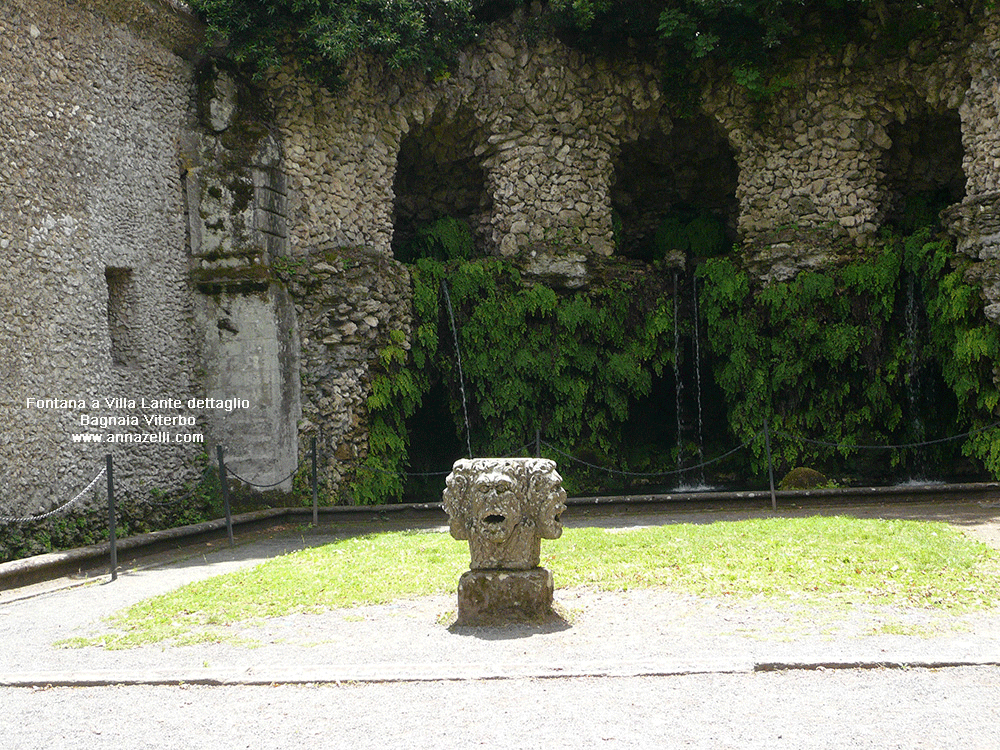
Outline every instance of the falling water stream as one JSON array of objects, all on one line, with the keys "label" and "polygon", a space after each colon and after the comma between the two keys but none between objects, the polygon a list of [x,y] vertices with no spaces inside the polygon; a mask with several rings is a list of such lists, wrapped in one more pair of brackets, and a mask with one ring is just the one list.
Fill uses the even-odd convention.
[{"label": "falling water stream", "polygon": [[908,363],[905,381],[909,410],[915,442],[921,442],[924,438],[924,429],[922,421],[918,415],[918,401],[920,394],[920,388],[918,366],[918,336],[919,314],[915,274],[909,273],[907,281],[907,292],[905,316],[906,333],[908,352]]},{"label": "falling water stream", "polygon": [[[694,379],[694,406],[688,405],[689,430],[697,432],[692,436],[696,439],[697,463],[701,468],[701,486],[705,486],[704,467],[704,425],[700,341],[700,328],[697,278],[692,278],[692,293],[693,323],[690,343],[691,347],[690,353],[693,363],[693,370],[687,374]],[[681,330],[681,300],[683,281],[680,277],[680,272],[675,272],[673,280],[674,354],[673,368],[675,384],[676,431],[677,439],[677,469],[683,469],[684,457],[684,373],[681,366],[681,360],[685,343]],[[692,415],[692,408],[697,412]]]},{"label": "falling water stream", "polygon": [[442,289],[446,303],[454,342],[459,378],[460,390],[462,402],[468,458],[472,458],[471,439],[466,395],[459,342],[452,304],[446,282],[442,279]]},{"label": "falling water stream", "polygon": [[677,441],[677,468],[682,469],[682,415],[681,411],[683,386],[680,371],[680,338],[679,315],[678,275],[675,271],[673,279],[673,317],[674,339],[674,358],[673,365],[675,384],[675,394]]},{"label": "falling water stream", "polygon": [[701,472],[702,485],[705,483],[704,466],[703,415],[702,402],[702,388],[699,319],[697,276],[692,276],[694,319],[694,354],[696,381],[697,409],[697,440],[699,465],[702,465]]}]

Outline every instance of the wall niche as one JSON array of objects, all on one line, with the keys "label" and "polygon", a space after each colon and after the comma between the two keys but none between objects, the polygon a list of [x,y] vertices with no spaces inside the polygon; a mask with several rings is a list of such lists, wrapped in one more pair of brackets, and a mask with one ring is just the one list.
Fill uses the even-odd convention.
[{"label": "wall niche", "polygon": [[393,230],[392,247],[394,257],[403,261],[411,261],[423,254],[427,248],[418,247],[421,233],[434,222],[447,217],[463,222],[467,226],[478,254],[485,254],[485,240],[492,204],[482,163],[487,147],[480,125],[468,110],[463,108],[449,114],[440,106],[429,120],[413,126],[400,145],[394,182]]},{"label": "wall niche", "polygon": [[676,120],[669,131],[655,130],[621,146],[614,160],[611,198],[618,255],[649,261],[663,254],[663,249],[657,247],[657,233],[665,221],[675,221],[683,225],[700,218],[717,224],[721,234],[719,240],[725,249],[736,241],[739,206],[736,195],[739,172],[734,156],[723,132],[705,114]]},{"label": "wall niche", "polygon": [[939,112],[925,111],[912,114],[906,121],[893,123],[888,130],[892,144],[883,157],[884,187],[883,222],[910,232],[918,226],[936,221],[941,210],[962,200],[966,191],[966,178],[963,168],[963,149],[960,117],[956,110],[948,110]]}]

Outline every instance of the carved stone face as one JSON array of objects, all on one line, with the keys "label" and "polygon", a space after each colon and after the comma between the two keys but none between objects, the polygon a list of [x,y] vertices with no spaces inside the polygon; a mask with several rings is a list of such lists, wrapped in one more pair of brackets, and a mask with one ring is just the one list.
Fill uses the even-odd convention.
[{"label": "carved stone face", "polygon": [[471,496],[471,530],[494,544],[501,544],[508,540],[521,520],[521,505],[516,494],[517,482],[515,477],[501,471],[495,470],[476,476],[473,480]]},{"label": "carved stone face", "polygon": [[562,530],[560,515],[564,511],[566,495],[554,462],[546,459],[506,459],[484,458],[457,461],[447,479],[443,496],[444,506],[450,517],[451,534],[457,539],[470,540],[471,568],[529,569],[539,564],[540,538],[559,538]]},{"label": "carved stone face", "polygon": [[561,515],[566,509],[565,501],[567,497],[566,491],[562,486],[561,477],[554,471],[541,475],[537,483],[536,490],[541,500],[538,516],[538,527],[539,537],[553,539],[559,538],[562,533]]}]

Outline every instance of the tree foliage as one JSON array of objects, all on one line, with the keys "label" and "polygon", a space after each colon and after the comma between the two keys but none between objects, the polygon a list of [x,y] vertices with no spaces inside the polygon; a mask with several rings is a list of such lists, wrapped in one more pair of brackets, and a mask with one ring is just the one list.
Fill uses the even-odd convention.
[{"label": "tree foliage", "polygon": [[462,47],[474,39],[479,25],[473,14],[474,0],[192,0],[192,5],[208,23],[210,40],[227,44],[229,54],[236,60],[259,72],[280,65],[284,59],[294,59],[330,86],[338,83],[346,63],[355,55],[365,52],[377,55],[393,68],[413,68],[435,73],[443,71]]},{"label": "tree foliage", "polygon": [[[532,20],[536,32],[556,34],[572,45],[609,52],[634,51],[657,58],[668,78],[685,78],[706,60],[721,62],[733,72],[736,81],[762,97],[781,87],[773,78],[775,64],[781,57],[809,45],[839,46],[851,40],[882,53],[905,50],[911,40],[932,34],[943,35],[980,9],[980,0],[930,4],[917,0],[632,0],[549,0]],[[192,4],[208,24],[211,40],[226,43],[231,57],[259,71],[293,57],[328,84],[338,81],[346,63],[357,53],[374,53],[394,68],[410,68],[440,75],[452,64],[459,50],[476,39],[485,26],[530,3],[525,0],[192,0]]]}]

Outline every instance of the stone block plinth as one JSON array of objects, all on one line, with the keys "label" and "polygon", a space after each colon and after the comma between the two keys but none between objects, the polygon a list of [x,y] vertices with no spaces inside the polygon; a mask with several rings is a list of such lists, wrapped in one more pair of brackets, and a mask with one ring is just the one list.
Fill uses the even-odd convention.
[{"label": "stone block plinth", "polygon": [[455,626],[478,626],[541,622],[552,616],[553,582],[551,572],[544,568],[539,567],[527,570],[469,570],[461,576],[458,587],[458,616]]}]

